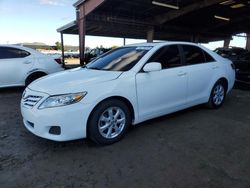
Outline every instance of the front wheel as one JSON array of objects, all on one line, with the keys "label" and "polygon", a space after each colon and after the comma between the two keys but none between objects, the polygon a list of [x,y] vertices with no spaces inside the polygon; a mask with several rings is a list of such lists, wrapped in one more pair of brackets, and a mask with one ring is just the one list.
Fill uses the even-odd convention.
[{"label": "front wheel", "polygon": [[217,81],[212,90],[210,96],[210,98],[207,104],[208,106],[208,107],[217,109],[218,108],[222,106],[225,100],[226,94],[226,89],[225,84],[224,82],[219,80],[220,81]]},{"label": "front wheel", "polygon": [[88,125],[88,130],[89,138],[93,141],[98,144],[103,145],[111,144],[118,141],[122,139],[131,123],[131,114],[129,109],[125,103],[119,100],[113,99],[112,100],[108,100],[101,103],[96,107],[91,116]]}]

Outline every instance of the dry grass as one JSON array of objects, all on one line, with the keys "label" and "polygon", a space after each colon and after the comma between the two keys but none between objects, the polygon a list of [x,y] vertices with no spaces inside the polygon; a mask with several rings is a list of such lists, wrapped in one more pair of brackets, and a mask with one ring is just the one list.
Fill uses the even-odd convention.
[{"label": "dry grass", "polygon": [[80,64],[80,59],[78,58],[66,58],[65,61],[66,66],[67,65]]}]

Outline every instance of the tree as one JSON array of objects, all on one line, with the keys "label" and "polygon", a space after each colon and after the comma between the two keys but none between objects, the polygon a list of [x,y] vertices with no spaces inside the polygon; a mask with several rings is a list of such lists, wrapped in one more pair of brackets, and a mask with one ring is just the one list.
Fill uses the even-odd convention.
[{"label": "tree", "polygon": [[114,45],[110,48],[113,49],[120,47],[119,46]]},{"label": "tree", "polygon": [[61,50],[62,48],[62,47],[61,43],[57,41],[55,44],[56,46],[56,50]]},{"label": "tree", "polygon": [[91,48],[89,47],[85,47],[85,53],[89,53],[91,50]]}]

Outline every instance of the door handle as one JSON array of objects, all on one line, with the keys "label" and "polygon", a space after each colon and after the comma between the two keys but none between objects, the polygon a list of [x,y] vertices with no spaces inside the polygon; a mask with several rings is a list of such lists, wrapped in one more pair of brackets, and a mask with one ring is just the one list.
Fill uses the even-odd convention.
[{"label": "door handle", "polygon": [[213,68],[211,69],[217,69],[219,67],[216,65],[211,67]]},{"label": "door handle", "polygon": [[33,63],[30,61],[25,61],[22,63],[27,64]]},{"label": "door handle", "polygon": [[180,76],[184,76],[188,74],[185,72],[180,72],[176,75]]}]

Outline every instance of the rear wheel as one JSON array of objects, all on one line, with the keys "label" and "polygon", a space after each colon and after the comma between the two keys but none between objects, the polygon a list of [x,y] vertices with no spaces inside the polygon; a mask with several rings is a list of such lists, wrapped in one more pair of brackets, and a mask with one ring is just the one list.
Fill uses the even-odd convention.
[{"label": "rear wheel", "polygon": [[209,102],[207,103],[208,107],[213,108],[218,108],[222,106],[225,100],[226,94],[226,87],[224,82],[220,80],[218,81],[217,81],[212,90],[210,96]]},{"label": "rear wheel", "polygon": [[115,99],[111,99],[103,102],[98,105],[93,112],[89,120],[88,126],[88,130],[89,138],[93,141],[98,144],[103,145],[111,144],[118,141],[122,139],[131,123],[131,114],[126,104],[121,101]]}]

